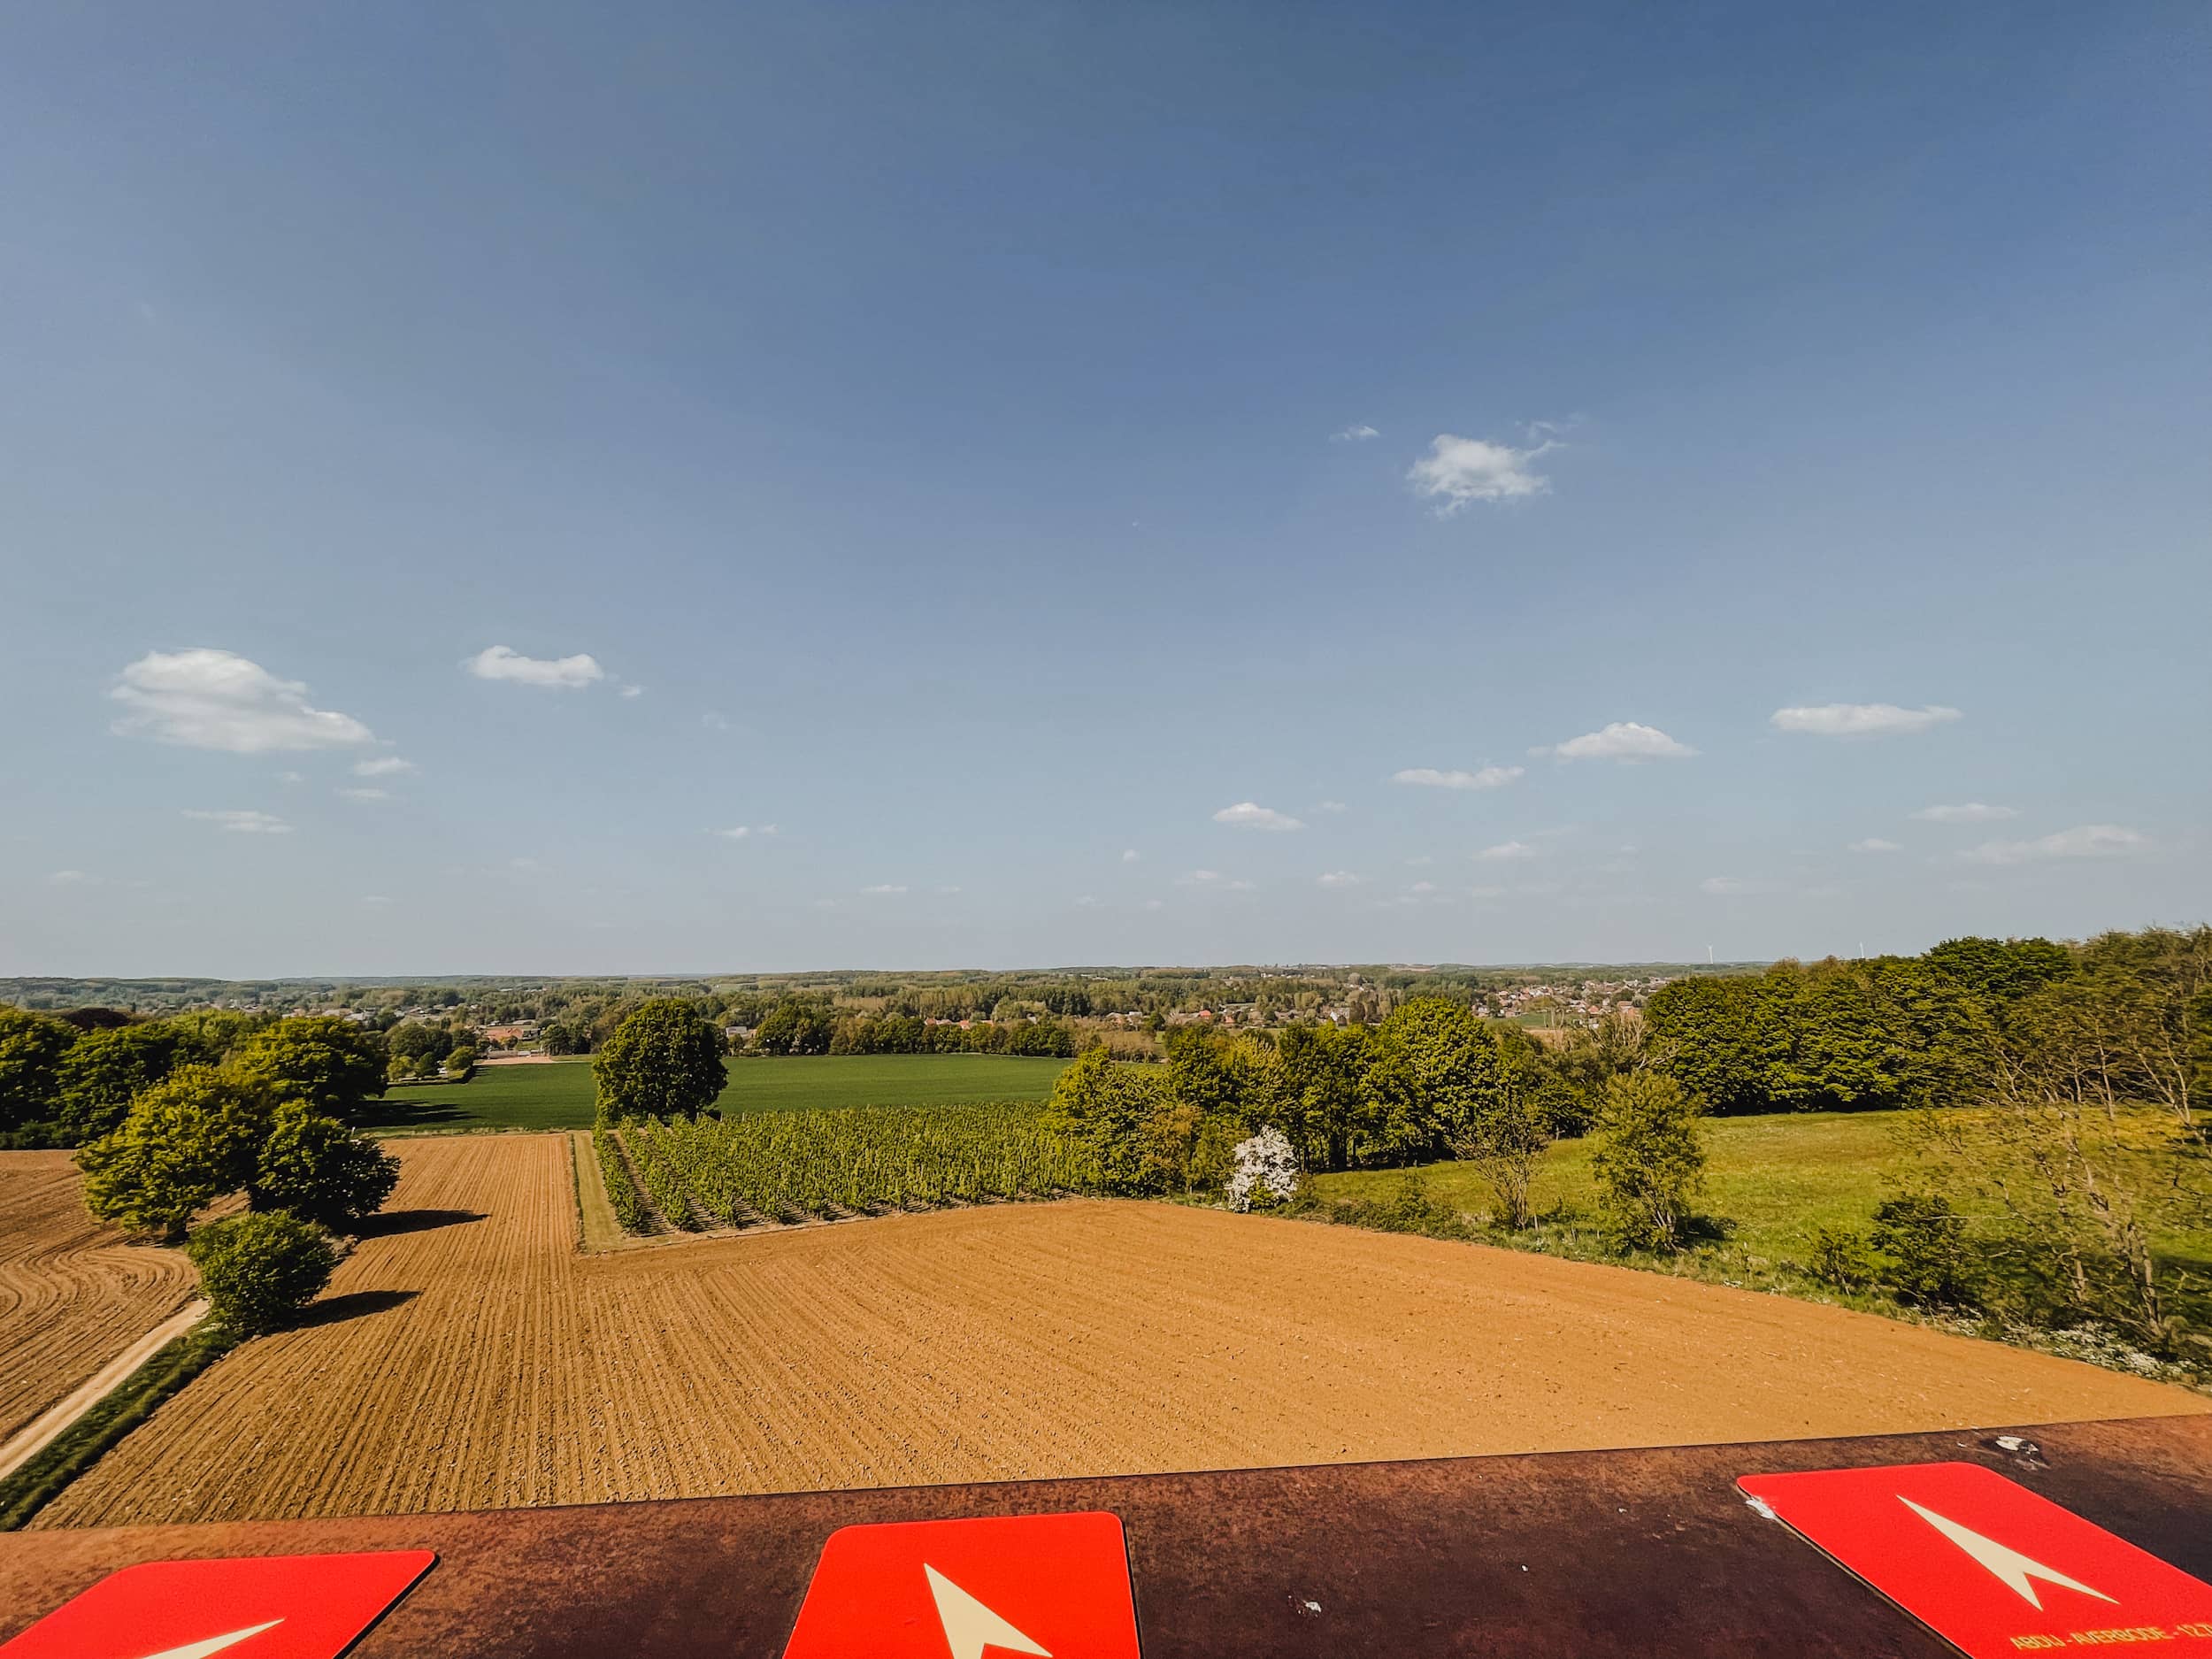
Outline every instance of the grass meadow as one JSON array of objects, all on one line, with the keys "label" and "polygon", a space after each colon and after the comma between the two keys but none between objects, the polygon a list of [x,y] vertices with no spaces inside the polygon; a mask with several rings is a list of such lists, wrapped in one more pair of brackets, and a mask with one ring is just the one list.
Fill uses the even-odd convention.
[{"label": "grass meadow", "polygon": [[[724,1114],[875,1105],[906,1106],[952,1105],[1022,1099],[1044,1100],[1067,1061],[994,1055],[875,1055],[731,1059],[726,1064],[730,1081],[716,1104]],[[373,1132],[519,1130],[558,1130],[590,1126],[595,1114],[595,1085],[588,1057],[543,1063],[484,1066],[468,1084],[401,1085],[372,1107],[368,1126]]]}]

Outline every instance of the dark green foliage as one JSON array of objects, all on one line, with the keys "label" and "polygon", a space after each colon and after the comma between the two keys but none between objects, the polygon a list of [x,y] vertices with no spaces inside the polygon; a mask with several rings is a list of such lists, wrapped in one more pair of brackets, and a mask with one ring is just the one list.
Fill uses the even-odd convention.
[{"label": "dark green foliage", "polygon": [[753,1041],[754,1048],[764,1055],[825,1055],[829,1053],[836,1025],[829,1010],[812,1003],[788,1001],[779,1004],[758,1023]]},{"label": "dark green foliage", "polygon": [[1873,1286],[1880,1269],[1865,1235],[1856,1229],[1825,1224],[1814,1227],[1807,1270],[1813,1277],[1842,1291],[1856,1293]]},{"label": "dark green foliage", "polygon": [[594,1149],[612,1209],[620,1225],[628,1233],[645,1233],[653,1228],[623,1157],[617,1133],[611,1127],[603,1126],[592,1131]]},{"label": "dark green foliage", "polygon": [[286,1210],[237,1215],[198,1228],[187,1243],[187,1254],[198,1272],[202,1294],[208,1299],[215,1323],[238,1337],[251,1337],[283,1328],[326,1286],[339,1259],[327,1234],[319,1227]]},{"label": "dark green foliage", "polygon": [[1980,997],[1996,1002],[2009,1002],[2073,972],[2075,965],[2071,953],[2063,946],[2042,938],[1999,940],[1982,937],[1964,937],[1944,941],[1925,952],[1921,959],[1946,980]]},{"label": "dark green foliage", "polygon": [[256,1210],[284,1210],[335,1233],[349,1233],[383,1205],[398,1180],[399,1161],[334,1118],[317,1112],[303,1102],[291,1101],[278,1105],[248,1187],[249,1200]]},{"label": "dark green foliage", "polygon": [[453,1082],[466,1082],[472,1078],[478,1062],[478,1052],[470,1046],[457,1046],[447,1054],[444,1063],[445,1076]]},{"label": "dark green foliage", "polygon": [[34,1146],[49,1144],[59,1110],[59,1084],[62,1059],[80,1037],[75,1027],[61,1020],[0,1003],[0,1145],[18,1144]]},{"label": "dark green foliage", "polygon": [[172,1242],[181,1238],[191,1218],[217,1198],[243,1187],[252,1172],[256,1153],[269,1127],[269,1114],[259,1094],[227,1071],[202,1064],[181,1068],[140,1095],[117,1131],[79,1149],[74,1160],[85,1176],[82,1193],[91,1213],[131,1231],[152,1233]]},{"label": "dark green foliage", "polygon": [[688,1002],[674,997],[646,1001],[631,1012],[595,1056],[592,1062],[602,1121],[614,1124],[628,1117],[690,1118],[711,1105],[726,1085],[724,1036]]},{"label": "dark green foliage", "polygon": [[1617,1248],[1671,1253],[1683,1247],[1706,1160],[1698,1126],[1698,1104],[1673,1078],[1646,1071],[1621,1075],[1609,1083],[1598,1125],[1601,1138],[1592,1155],[1592,1166],[1598,1183],[1600,1222]]},{"label": "dark green foliage", "polygon": [[1310,1170],[1337,1171],[1376,1161],[1379,1113],[1371,1110],[1365,1085],[1370,1056],[1371,1029],[1361,1025],[1290,1025],[1277,1037],[1276,1048],[1281,1071],[1281,1127],[1299,1152],[1302,1165]]},{"label": "dark green foliage", "polygon": [[387,1066],[373,1040],[363,1028],[338,1017],[312,1017],[283,1019],[259,1029],[234,1051],[229,1064],[238,1075],[262,1089],[270,1100],[303,1100],[319,1110],[349,1124],[359,1120],[368,1102],[382,1094]]},{"label": "dark green foliage", "polygon": [[1455,1136],[1467,1133],[1476,1114],[1499,1088],[1500,1042],[1489,1026],[1466,1007],[1442,998],[1424,998],[1407,1002],[1387,1017],[1373,1034],[1365,1089],[1379,1114],[1375,1127],[1379,1161],[1404,1162],[1442,1156]]},{"label": "dark green foliage", "polygon": [[1410,1171],[1394,1179],[1388,1189],[1379,1197],[1328,1201],[1302,1196],[1286,1207],[1286,1214],[1315,1217],[1339,1224],[1372,1230],[1464,1240],[1479,1236],[1479,1232],[1457,1209],[1436,1194],[1424,1177]]},{"label": "dark green foliage", "polygon": [[1869,1240],[1878,1256],[1876,1282],[1902,1301],[1926,1307],[1965,1307],[1977,1302],[1975,1287],[1982,1271],[1964,1220],[1945,1197],[1927,1194],[1909,1194],[1883,1202],[1876,1210]]},{"label": "dark green foliage", "polygon": [[[1055,1087],[1044,1121],[1048,1129],[1079,1146],[1096,1162],[1105,1193],[1133,1194],[1159,1189],[1165,1180],[1156,1155],[1159,1132],[1153,1122],[1169,1099],[1162,1073],[1153,1068],[1118,1064],[1102,1048],[1087,1050],[1062,1073]],[[1198,1124],[1194,1118],[1188,1127],[1194,1141]]]},{"label": "dark green foliage", "polygon": [[113,1132],[122,1122],[134,1096],[166,1076],[180,1061],[180,1034],[166,1023],[151,1022],[96,1029],[85,1033],[62,1059],[58,1077],[60,1138],[65,1145],[80,1145]]}]

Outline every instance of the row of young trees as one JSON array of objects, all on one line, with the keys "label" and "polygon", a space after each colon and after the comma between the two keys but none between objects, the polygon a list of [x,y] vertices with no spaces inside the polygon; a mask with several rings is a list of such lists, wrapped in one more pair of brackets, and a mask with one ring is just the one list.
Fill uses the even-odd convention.
[{"label": "row of young trees", "polygon": [[1072,1056],[1076,1048],[1072,1029],[1052,1016],[1011,1016],[1001,1020],[979,1020],[964,1028],[958,1022],[932,1022],[908,1013],[856,1014],[819,1002],[792,999],[778,1002],[763,1016],[748,1047],[759,1055],[819,1055],[987,1053],[1056,1057]]}]

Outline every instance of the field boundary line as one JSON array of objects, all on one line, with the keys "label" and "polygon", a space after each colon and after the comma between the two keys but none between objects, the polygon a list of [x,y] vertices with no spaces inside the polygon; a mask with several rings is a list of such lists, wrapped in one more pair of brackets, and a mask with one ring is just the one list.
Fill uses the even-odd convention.
[{"label": "field boundary line", "polygon": [[618,1225],[593,1144],[593,1130],[573,1130],[567,1132],[579,1229],[578,1248],[583,1254],[603,1254],[626,1248],[634,1239]]},{"label": "field boundary line", "polygon": [[75,1425],[83,1416],[127,1380],[172,1341],[190,1331],[209,1312],[209,1303],[196,1297],[167,1319],[147,1333],[71,1393],[38,1417],[0,1448],[0,1480],[12,1474]]}]

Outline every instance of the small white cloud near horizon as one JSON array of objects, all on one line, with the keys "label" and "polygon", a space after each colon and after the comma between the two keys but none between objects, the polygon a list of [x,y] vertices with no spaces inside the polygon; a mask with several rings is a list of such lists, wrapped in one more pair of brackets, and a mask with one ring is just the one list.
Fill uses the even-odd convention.
[{"label": "small white cloud near horizon", "polygon": [[252,833],[289,833],[294,827],[284,819],[258,810],[188,810],[181,814],[188,819],[218,824],[226,832]]},{"label": "small white cloud near horizon", "polygon": [[1317,878],[1317,885],[1325,887],[1340,888],[1361,885],[1365,879],[1351,871],[1339,870],[1324,873]]},{"label": "small white cloud near horizon", "polygon": [[1407,891],[1416,895],[1426,895],[1434,893],[1437,889],[1435,883],[1426,880],[1422,880],[1412,883]]},{"label": "small white cloud near horizon", "polygon": [[1525,860],[1537,856],[1537,849],[1525,842],[1516,840],[1486,847],[1472,855],[1478,862],[1499,862]]},{"label": "small white cloud near horizon", "polygon": [[1325,799],[1316,803],[1309,810],[1320,814],[1340,814],[1348,810],[1348,803],[1332,799]]},{"label": "small white cloud near horizon", "polygon": [[359,747],[377,741],[370,727],[348,714],[311,707],[304,682],[281,680],[250,659],[223,649],[191,648],[173,652],[151,651],[125,667],[108,695],[127,710],[110,728],[118,735],[142,736],[168,744],[247,754]]},{"label": "small white cloud near horizon", "polygon": [[1551,755],[1563,760],[1602,759],[1632,763],[1648,759],[1691,757],[1699,752],[1655,727],[1635,722],[1612,722],[1599,729],[1552,746],[1540,746],[1531,750],[1532,755]]},{"label": "small white cloud near horizon", "polygon": [[618,687],[618,695],[626,700],[637,698],[644,694],[644,687],[634,683],[626,683]]},{"label": "small white cloud near horizon", "polygon": [[365,759],[355,763],[351,770],[357,777],[386,777],[413,773],[419,769],[414,763],[397,756],[387,756]]},{"label": "small white cloud near horizon", "polygon": [[864,887],[859,891],[864,895],[884,895],[906,894],[909,890],[908,887],[901,884],[883,883]]},{"label": "small white cloud near horizon", "polygon": [[1336,442],[1362,442],[1381,436],[1379,430],[1370,424],[1360,423],[1345,426],[1332,434],[1331,441]]},{"label": "small white cloud near horizon", "polygon": [[578,689],[605,679],[607,674],[593,656],[582,652],[561,658],[541,659],[526,657],[503,644],[493,645],[464,661],[463,667],[475,678],[545,688]]},{"label": "small white cloud near horizon", "polygon": [[741,825],[709,831],[712,834],[734,841],[757,837],[772,837],[778,833],[777,826],[772,823],[756,826]]},{"label": "small white cloud near horizon", "polygon": [[367,803],[380,802],[389,799],[389,792],[380,787],[339,787],[335,792],[340,797],[356,802]]},{"label": "small white cloud near horizon", "polygon": [[1710,895],[1724,896],[1752,895],[1770,890],[1770,884],[1757,879],[1728,876],[1711,876],[1699,882],[1700,891]]},{"label": "small white cloud near horizon", "polygon": [[1429,454],[1415,462],[1405,476],[1418,495],[1440,500],[1438,516],[1451,517],[1472,503],[1520,500],[1548,491],[1549,480],[1534,471],[1530,464],[1560,444],[1548,436],[1527,449],[1446,433],[1433,438]]},{"label": "small white cloud near horizon", "polygon": [[1870,837],[1848,843],[1847,850],[1859,854],[1886,854],[1902,851],[1901,845],[1895,841],[1878,837]]},{"label": "small white cloud near horizon", "polygon": [[1986,842],[1960,854],[1962,860],[1976,864],[2006,865],[2054,858],[2106,857],[2122,856],[2140,850],[2149,844],[2147,838],[2131,828],[2112,825],[2090,825],[2078,826],[2032,840]]},{"label": "small white cloud near horizon", "polygon": [[63,869],[52,872],[45,878],[47,885],[58,887],[101,885],[101,879],[84,871],[74,869]]},{"label": "small white cloud near horizon", "polygon": [[1078,896],[1073,902],[1076,908],[1093,909],[1101,907],[1101,901],[1094,895],[1083,895]]},{"label": "small white cloud near horizon", "polygon": [[1141,856],[1137,849],[1132,848],[1124,849],[1120,856],[1120,862],[1126,864],[1132,864],[1140,861]]},{"label": "small white cloud near horizon", "polygon": [[1849,737],[1916,733],[1963,718],[1959,709],[1933,704],[1915,710],[1887,703],[1832,703],[1778,709],[1770,717],[1770,722],[1778,731],[1828,736]]},{"label": "small white cloud near horizon", "polygon": [[1972,824],[2010,820],[2019,816],[2015,809],[1975,802],[1955,804],[1939,804],[1922,809],[1910,815],[1916,819],[1945,824]]},{"label": "small white cloud near horizon", "polygon": [[1214,821],[1230,826],[1271,832],[1298,831],[1305,827],[1302,820],[1250,801],[1245,801],[1217,810],[1212,816]]},{"label": "small white cloud near horizon", "polygon": [[1525,776],[1525,769],[1519,766],[1486,765],[1474,772],[1421,767],[1403,769],[1393,774],[1390,780],[1395,784],[1464,790],[1491,789],[1509,785]]}]

